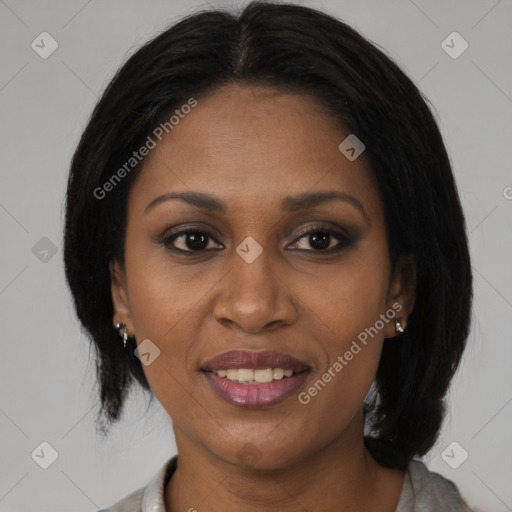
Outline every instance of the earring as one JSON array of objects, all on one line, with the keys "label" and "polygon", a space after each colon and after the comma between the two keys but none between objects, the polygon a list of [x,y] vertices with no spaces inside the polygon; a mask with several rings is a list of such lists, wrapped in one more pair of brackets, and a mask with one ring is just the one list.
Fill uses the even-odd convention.
[{"label": "earring", "polygon": [[396,330],[400,333],[403,333],[405,329],[402,326],[400,321],[399,320],[395,320],[395,326]]},{"label": "earring", "polygon": [[118,332],[118,333],[123,339],[123,345],[125,349],[128,338],[128,333],[126,325],[121,322],[116,324],[115,328]]}]

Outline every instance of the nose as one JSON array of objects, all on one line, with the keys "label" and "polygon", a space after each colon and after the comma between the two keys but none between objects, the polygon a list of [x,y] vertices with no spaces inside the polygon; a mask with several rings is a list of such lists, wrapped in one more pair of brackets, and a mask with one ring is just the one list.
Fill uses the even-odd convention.
[{"label": "nose", "polygon": [[226,327],[236,327],[247,333],[255,334],[277,328],[294,324],[298,312],[296,295],[283,272],[270,262],[264,251],[253,263],[248,263],[236,254],[231,263],[231,270],[221,282],[221,289],[214,307],[214,318]]}]

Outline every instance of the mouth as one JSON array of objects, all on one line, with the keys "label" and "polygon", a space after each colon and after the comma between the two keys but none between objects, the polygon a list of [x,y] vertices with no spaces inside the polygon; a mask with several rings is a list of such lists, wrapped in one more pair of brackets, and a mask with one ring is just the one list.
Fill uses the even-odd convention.
[{"label": "mouth", "polygon": [[297,391],[303,384],[312,368],[304,362],[285,354],[271,351],[255,352],[240,350],[234,350],[220,355],[204,363],[200,369],[208,383],[218,396],[233,405],[245,408],[254,408],[267,407],[283,401]]}]

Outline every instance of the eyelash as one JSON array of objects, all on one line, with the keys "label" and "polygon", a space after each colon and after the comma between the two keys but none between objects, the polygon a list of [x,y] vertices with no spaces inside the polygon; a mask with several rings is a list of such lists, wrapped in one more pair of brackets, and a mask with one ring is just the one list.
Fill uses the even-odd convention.
[{"label": "eyelash", "polygon": [[[326,234],[331,236],[338,240],[339,244],[329,249],[322,250],[308,249],[298,249],[296,250],[314,253],[321,253],[327,255],[335,253],[350,245],[351,243],[351,239],[342,233],[320,226],[316,226],[298,235],[294,240],[291,245],[295,244],[303,238],[309,235],[316,233]],[[195,228],[187,228],[164,238],[161,240],[161,244],[172,251],[191,256],[219,249],[184,250],[172,246],[172,243],[177,239],[185,236],[189,234],[199,234],[206,235],[207,238],[219,244],[211,234],[201,229]]]}]

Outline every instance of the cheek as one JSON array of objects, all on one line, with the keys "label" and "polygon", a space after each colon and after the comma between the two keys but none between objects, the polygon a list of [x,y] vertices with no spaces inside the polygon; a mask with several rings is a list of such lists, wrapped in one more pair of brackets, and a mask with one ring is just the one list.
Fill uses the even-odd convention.
[{"label": "cheek", "polygon": [[307,388],[302,403],[308,402],[307,406],[318,411],[317,417],[321,417],[320,410],[331,409],[340,411],[338,421],[342,423],[360,407],[373,380],[379,362],[384,336],[382,315],[386,313],[386,298],[388,286],[389,266],[386,245],[380,244],[375,240],[367,240],[341,264],[330,268],[330,277],[322,287],[308,285],[310,292],[302,295],[307,298],[308,309],[316,313],[311,316],[325,337],[321,342],[324,353],[321,368],[317,368],[317,375],[312,387]]},{"label": "cheek", "polygon": [[341,347],[349,340],[354,338],[365,329],[373,325],[386,308],[386,302],[389,283],[389,263],[385,241],[378,237],[372,237],[360,241],[358,246],[346,254],[338,264],[321,266],[312,274],[298,273],[297,279],[301,284],[298,292],[307,309],[314,312],[316,317],[320,320],[332,335],[341,337],[344,341]]},{"label": "cheek", "polygon": [[151,348],[159,355],[149,364],[143,364],[142,367],[152,391],[166,410],[174,412],[175,404],[181,404],[177,411],[184,408],[186,402],[189,398],[187,392],[190,372],[196,369],[189,367],[191,360],[188,356],[192,346],[191,340],[198,339],[198,334],[195,329],[200,300],[208,286],[206,281],[200,279],[191,281],[186,271],[171,264],[169,259],[165,257],[165,251],[149,246],[148,242],[127,233],[125,265],[126,263],[127,288],[129,292],[130,313],[137,339],[138,346],[148,338],[156,348]]},{"label": "cheek", "polygon": [[172,280],[165,269],[152,264],[139,273],[132,267],[132,279],[129,284],[131,313],[138,345],[148,338],[154,346],[158,356],[148,365],[141,365],[152,392],[169,416],[179,423],[190,421],[192,423],[202,421],[201,409],[189,406],[194,390],[189,377],[195,368],[190,367],[191,362],[190,353],[193,347],[192,340],[199,338],[195,329],[197,313],[194,307],[200,297],[194,294],[189,286],[176,284],[176,280]]},{"label": "cheek", "polygon": [[166,340],[166,333],[172,337],[170,330],[190,312],[200,297],[194,289],[190,277],[189,267],[172,262],[163,247],[149,240],[143,234],[143,227],[128,229],[126,240],[126,269],[131,315],[138,337],[151,337],[163,344]]}]

